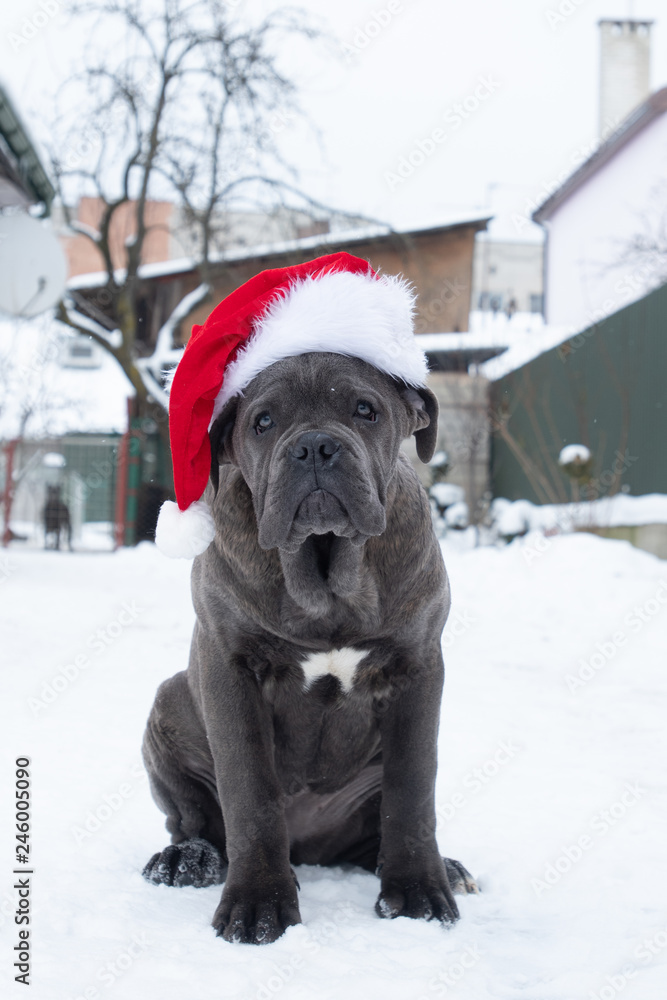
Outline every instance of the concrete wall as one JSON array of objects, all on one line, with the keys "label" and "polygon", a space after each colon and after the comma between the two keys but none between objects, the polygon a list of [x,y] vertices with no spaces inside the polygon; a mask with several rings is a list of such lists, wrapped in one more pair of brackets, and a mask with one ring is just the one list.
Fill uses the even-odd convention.
[{"label": "concrete wall", "polygon": [[633,546],[648,552],[662,559],[667,559],[667,524],[654,524],[600,528],[593,532],[607,538],[629,541]]},{"label": "concrete wall", "polygon": [[[451,467],[445,481],[461,486],[465,491],[469,510],[473,516],[484,494],[490,489],[490,427],[488,415],[489,411],[490,383],[480,376],[470,376],[466,374],[440,372],[429,375],[429,386],[437,397],[440,408],[438,427],[438,449],[448,453]],[[429,485],[431,480],[430,470],[418,460],[413,439],[404,445],[404,449],[413,463],[424,485]]]}]

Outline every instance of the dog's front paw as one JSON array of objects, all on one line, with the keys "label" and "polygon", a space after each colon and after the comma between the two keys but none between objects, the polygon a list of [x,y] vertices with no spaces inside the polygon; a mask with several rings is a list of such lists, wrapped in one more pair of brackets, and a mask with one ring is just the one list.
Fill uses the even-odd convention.
[{"label": "dog's front paw", "polygon": [[213,918],[213,928],[227,941],[254,944],[265,944],[273,942],[283,934],[287,927],[301,922],[297,894],[297,882],[292,872],[292,877],[276,883],[272,886],[261,887],[227,883],[220,903]]},{"label": "dog's front paw", "polygon": [[163,884],[181,887],[185,886],[204,887],[224,882],[227,866],[217,848],[202,838],[190,838],[176,845],[171,845],[152,857],[143,870],[142,875],[149,881],[155,884]]},{"label": "dog's front paw", "polygon": [[381,882],[381,891],[375,906],[376,912],[380,917],[392,919],[399,916],[405,916],[415,919],[438,920],[444,923],[453,923],[460,917],[447,876],[445,865],[441,863],[425,866],[424,872],[418,873],[402,874],[396,870],[392,871],[383,866]]}]

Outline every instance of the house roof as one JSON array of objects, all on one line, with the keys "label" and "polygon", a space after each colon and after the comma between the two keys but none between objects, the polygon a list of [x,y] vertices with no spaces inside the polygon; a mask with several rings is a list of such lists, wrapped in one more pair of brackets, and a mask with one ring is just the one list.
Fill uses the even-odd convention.
[{"label": "house roof", "polygon": [[[341,248],[394,237],[405,238],[433,235],[458,228],[473,226],[477,230],[484,229],[493,216],[486,211],[468,212],[450,216],[447,220],[423,227],[406,230],[395,230],[380,224],[316,235],[273,243],[241,248],[235,247],[211,257],[211,262],[230,264],[251,259],[262,259],[284,254],[335,247]],[[150,279],[191,272],[197,269],[197,262],[192,258],[181,258],[143,265],[139,270],[139,278]],[[68,281],[68,289],[95,288],[105,284],[107,279],[106,272],[96,272],[74,276]],[[119,281],[123,279],[124,271],[120,270],[116,272]]]},{"label": "house roof", "polygon": [[0,172],[11,186],[17,188],[18,204],[23,204],[21,193],[29,196],[31,201],[44,203],[45,209],[44,214],[48,216],[55,194],[55,190],[48,177],[26,127],[21,119],[5,89],[0,84],[0,135],[3,139],[9,152],[15,163],[4,153],[0,161]]},{"label": "house roof", "polygon": [[538,223],[549,220],[562,204],[593,175],[652,122],[667,111],[667,86],[653,93],[644,103],[634,109],[622,123],[570,177],[545,200],[532,214],[532,219]]}]

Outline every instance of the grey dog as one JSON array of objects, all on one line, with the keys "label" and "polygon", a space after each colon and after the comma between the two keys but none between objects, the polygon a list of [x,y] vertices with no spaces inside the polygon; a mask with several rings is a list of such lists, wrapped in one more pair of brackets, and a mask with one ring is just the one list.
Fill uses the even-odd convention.
[{"label": "grey dog", "polygon": [[429,389],[412,390],[362,360],[329,353],[311,353],[276,362],[254,378],[243,395],[229,401],[211,429],[212,468],[208,493],[216,525],[216,540],[194,562],[191,587],[197,616],[188,669],[160,685],[147,727],[143,750],[154,798],[166,815],[172,844],[149,860],[143,874],[152,882],[180,886],[225,885],[212,924],[224,939],[266,944],[300,921],[295,865],[356,864],[380,875],[377,914],[454,921],[459,916],[453,892],[477,892],[476,883],[460,863],[440,857],[435,838],[436,743],[444,672],[440,639],[450,606],[449,585],[425,493],[412,466],[399,450],[401,441],[414,433],[419,459],[428,462],[437,436],[437,401]]}]

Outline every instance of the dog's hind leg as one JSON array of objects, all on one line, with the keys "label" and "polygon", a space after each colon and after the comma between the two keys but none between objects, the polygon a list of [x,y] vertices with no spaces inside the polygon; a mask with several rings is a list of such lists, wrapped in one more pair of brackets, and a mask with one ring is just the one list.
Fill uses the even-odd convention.
[{"label": "dog's hind leg", "polygon": [[183,671],[164,683],[159,688],[148,722],[143,745],[143,754],[154,799],[167,817],[166,826],[172,837],[172,844],[151,858],[142,872],[150,882],[181,886],[189,885],[199,887],[223,883],[226,873],[225,830],[213,775],[213,764],[205,735],[197,717]]},{"label": "dog's hind leg", "polygon": [[301,792],[292,797],[285,810],[290,836],[290,856],[294,864],[308,864],[325,865],[354,864],[375,873],[380,845],[380,814],[382,766],[378,759],[374,759],[348,784],[336,792],[321,794],[310,791]]},{"label": "dog's hind leg", "polygon": [[455,860],[443,857],[448,879],[452,892],[459,895],[474,894],[479,894],[481,890],[473,877],[461,863]]},{"label": "dog's hind leg", "polygon": [[[354,864],[376,874],[378,868],[381,833],[381,789],[382,767],[379,758],[375,758],[346,786],[337,792],[321,795],[311,792],[300,793],[293,797],[286,810],[291,839],[291,858],[294,864],[312,864],[327,865]],[[452,893],[462,895],[480,892],[477,882],[459,861],[442,857]]]}]

